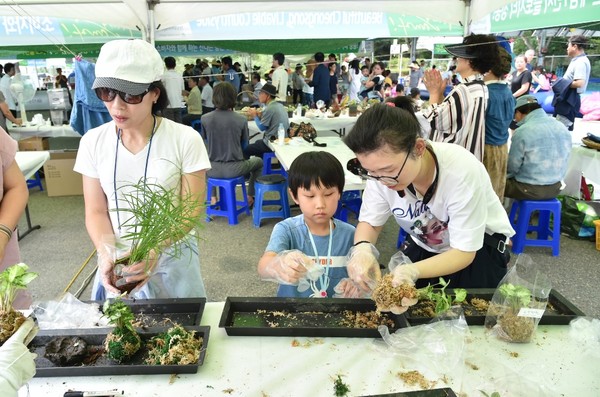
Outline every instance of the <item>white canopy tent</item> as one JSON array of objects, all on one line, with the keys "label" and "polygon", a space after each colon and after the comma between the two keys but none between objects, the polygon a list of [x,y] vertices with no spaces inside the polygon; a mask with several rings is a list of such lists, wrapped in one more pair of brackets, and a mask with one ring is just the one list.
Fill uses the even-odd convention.
[{"label": "white canopy tent", "polygon": [[[279,0],[221,0],[217,1],[195,0],[0,0],[0,16],[45,16],[80,19],[105,23],[126,28],[137,28],[148,41],[154,43],[154,32],[158,30],[176,26],[198,18],[246,12],[312,11],[324,8],[322,0],[285,1]],[[374,10],[401,13],[452,23],[460,23],[467,33],[470,22],[481,18],[500,7],[515,0],[498,0],[494,1],[482,0],[385,0],[363,1],[330,0],[327,4],[327,10],[362,11],[370,11]]]}]

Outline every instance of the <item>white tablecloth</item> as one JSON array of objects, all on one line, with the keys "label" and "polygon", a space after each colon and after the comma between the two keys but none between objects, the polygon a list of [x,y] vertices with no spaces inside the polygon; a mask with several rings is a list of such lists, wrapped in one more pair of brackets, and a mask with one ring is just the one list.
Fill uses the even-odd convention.
[{"label": "white tablecloth", "polygon": [[19,140],[31,137],[81,137],[81,135],[75,131],[68,125],[53,126],[43,125],[36,125],[34,126],[26,126],[20,127],[16,126],[10,127],[10,134],[14,139]]},{"label": "white tablecloth", "polygon": [[[304,117],[294,117],[289,119],[290,123],[294,122],[298,124],[302,122],[311,123],[315,129],[319,132],[336,131],[337,134],[343,136],[352,128],[357,121],[358,117],[341,116],[337,117],[320,119],[315,119]],[[248,123],[250,134],[260,132],[254,120],[248,121]]]},{"label": "white tablecloth", "polygon": [[590,133],[600,136],[600,121],[585,121],[579,118],[575,120],[574,130],[572,136],[573,147],[571,151],[567,171],[564,179],[565,187],[560,193],[576,197],[580,197],[580,190],[581,176],[583,175],[588,183],[600,184],[600,151],[586,147],[582,143],[581,139]]},{"label": "white tablecloth", "polygon": [[319,147],[315,146],[301,138],[294,138],[284,145],[280,145],[275,142],[270,142],[269,146],[273,151],[285,170],[288,170],[294,160],[301,154],[308,151],[326,151],[334,155],[341,163],[345,173],[345,182],[344,190],[364,190],[366,183],[359,177],[351,173],[346,169],[346,165],[349,160],[356,157],[354,153],[345,145],[340,137],[317,137],[316,141],[320,143],[326,143],[327,147]]},{"label": "white tablecloth", "polygon": [[44,164],[50,157],[50,153],[47,151],[20,151],[16,153],[15,160],[24,175],[26,180],[31,178]]},{"label": "white tablecloth", "polygon": [[[169,375],[72,377],[58,378],[35,378],[29,382],[30,396],[62,396],[68,389],[89,391],[116,389],[123,390],[126,397],[173,396],[187,397],[214,396],[274,397],[291,396],[329,397],[333,395],[333,381],[339,374],[350,389],[350,395],[358,396],[416,390],[420,390],[419,386],[408,386],[397,376],[398,372],[418,370],[438,388],[449,387],[470,397],[481,396],[480,389],[490,394],[496,390],[502,397],[537,396],[596,397],[600,388],[600,368],[597,358],[570,339],[568,326],[539,326],[534,342],[523,344],[510,344],[485,334],[483,327],[470,327],[471,334],[466,343],[466,363],[457,365],[444,378],[433,370],[381,349],[373,339],[355,338],[230,337],[218,325],[224,303],[207,303],[201,323],[211,326],[206,357],[197,374],[184,374],[173,377]],[[545,385],[550,392],[546,394],[527,394],[528,383]],[[23,386],[18,396],[27,397],[27,391]],[[295,339],[300,345],[295,347],[292,343]]]}]

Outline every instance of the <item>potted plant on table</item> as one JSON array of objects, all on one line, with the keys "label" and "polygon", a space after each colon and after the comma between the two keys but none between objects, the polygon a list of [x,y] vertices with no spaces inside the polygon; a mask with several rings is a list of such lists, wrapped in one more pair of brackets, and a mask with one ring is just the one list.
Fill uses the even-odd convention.
[{"label": "potted plant on table", "polygon": [[356,117],[358,113],[358,101],[356,100],[350,100],[348,104],[349,114],[350,117]]},{"label": "potted plant on table", "polygon": [[21,312],[14,309],[13,304],[19,290],[26,289],[28,284],[39,275],[33,272],[29,272],[29,268],[25,263],[20,263],[9,267],[0,274],[0,345],[2,345],[8,338],[14,334],[17,330],[25,321],[25,317]]},{"label": "potted plant on table", "polygon": [[294,105],[287,105],[286,108],[288,115],[289,119],[290,118],[294,117],[294,113],[296,110],[296,106]]},{"label": "potted plant on table", "polygon": [[168,249],[172,251],[168,254],[177,258],[181,253],[181,245],[177,243],[186,236],[192,230],[199,230],[201,223],[200,208],[204,206],[203,202],[190,195],[182,196],[180,183],[170,189],[161,185],[141,181],[135,184],[123,186],[121,198],[126,204],[123,208],[117,209],[128,216],[124,223],[128,230],[119,241],[130,248],[127,256],[119,258],[115,257],[115,266],[112,276],[112,284],[123,292],[131,292],[139,283],[125,283],[123,267],[141,262],[148,263],[152,258],[157,258]]},{"label": "potted plant on table", "polygon": [[532,301],[532,295],[529,289],[520,285],[515,285],[510,283],[506,283],[499,286],[498,290],[505,300],[504,305],[493,307],[498,311],[497,316],[497,326],[500,328],[499,333],[503,338],[513,342],[529,342],[535,330],[537,324],[534,317],[524,316],[521,315],[521,310],[529,308]]}]

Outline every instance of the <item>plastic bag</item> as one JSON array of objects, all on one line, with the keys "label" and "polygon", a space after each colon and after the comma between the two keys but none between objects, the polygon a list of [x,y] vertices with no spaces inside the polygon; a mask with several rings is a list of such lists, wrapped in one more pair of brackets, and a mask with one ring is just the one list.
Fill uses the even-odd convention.
[{"label": "plastic bag", "polygon": [[461,306],[456,306],[435,318],[430,323],[417,326],[398,329],[395,333],[390,334],[387,326],[379,326],[378,330],[390,351],[402,357],[404,362],[408,362],[435,369],[440,376],[445,373],[456,373],[457,368],[463,368],[467,339],[470,333]]},{"label": "plastic bag", "polygon": [[41,330],[55,329],[88,328],[108,326],[108,320],[103,316],[98,303],[83,303],[70,293],[65,293],[57,300],[46,301],[37,303],[33,305],[33,312],[37,320],[39,326]]},{"label": "plastic bag", "polygon": [[568,196],[558,196],[557,198],[561,203],[561,232],[573,238],[588,239],[593,241],[595,234],[595,229],[594,220],[600,219],[600,202],[596,201],[587,201],[581,200]]},{"label": "plastic bag", "polygon": [[597,360],[600,359],[600,320],[589,317],[580,317],[571,321],[569,331],[569,335],[576,343],[581,352],[582,355],[590,355]]},{"label": "plastic bag", "polygon": [[484,325],[500,338],[507,341],[524,343],[530,342],[534,335],[538,324],[546,308],[551,288],[551,284],[548,278],[539,269],[529,256],[520,254],[514,266],[510,268],[499,284],[490,303]]}]

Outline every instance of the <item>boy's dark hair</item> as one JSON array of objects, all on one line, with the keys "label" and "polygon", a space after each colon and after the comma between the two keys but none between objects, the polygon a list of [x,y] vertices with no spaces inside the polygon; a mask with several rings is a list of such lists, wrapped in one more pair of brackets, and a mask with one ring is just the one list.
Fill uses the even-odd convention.
[{"label": "boy's dark hair", "polygon": [[167,69],[174,69],[176,66],[176,61],[174,57],[169,57],[171,56],[164,58],[164,62]]},{"label": "boy's dark hair", "polygon": [[255,72],[253,73],[252,74],[252,79],[254,79],[260,82],[261,78],[260,74]]},{"label": "boy's dark hair", "polygon": [[526,115],[535,110],[541,108],[541,105],[538,103],[529,103],[520,107],[514,110],[517,111],[524,115]]},{"label": "boy's dark hair", "polygon": [[330,53],[328,56],[328,58],[332,58],[337,61],[337,57],[334,53]]},{"label": "boy's dark hair", "polygon": [[369,67],[365,65],[364,64],[361,68],[361,71],[365,69],[369,70]]},{"label": "boy's dark hair", "polygon": [[152,114],[156,114],[163,111],[169,105],[169,101],[167,93],[163,83],[159,80],[151,83],[148,89],[149,91],[155,89],[155,88],[160,90],[160,94],[158,98],[152,107]]},{"label": "boy's dark hair", "polygon": [[210,78],[207,76],[201,76],[200,79],[206,81],[204,82],[208,83],[210,82]]},{"label": "boy's dark hair", "polygon": [[415,87],[414,87],[410,89],[410,97],[414,98],[421,93],[419,88]]},{"label": "boy's dark hair", "polygon": [[343,191],[345,181],[344,170],[338,159],[330,153],[322,151],[309,151],[301,154],[293,161],[288,172],[288,181],[290,190],[294,198],[297,198],[298,189],[301,188],[308,190],[313,186],[320,186],[326,188],[338,187],[340,195]]},{"label": "boy's dark hair", "polygon": [[403,84],[399,83],[396,86],[396,90],[397,94],[399,92],[404,92],[405,88]]},{"label": "boy's dark hair", "polygon": [[236,95],[235,90],[231,84],[219,84],[213,87],[213,103],[216,108],[222,110],[229,110],[234,108],[236,103]]},{"label": "boy's dark hair", "polygon": [[284,64],[285,58],[284,54],[279,52],[274,54],[273,55],[273,59],[277,61],[280,66]]},{"label": "boy's dark hair", "polygon": [[198,77],[191,77],[190,79],[196,83],[196,84],[200,84],[199,83],[200,78]]},{"label": "boy's dark hair", "polygon": [[407,152],[414,147],[421,128],[419,122],[405,110],[383,104],[373,106],[363,113],[354,126],[344,139],[345,144],[355,153],[361,154],[375,151],[387,144],[394,152],[398,153]]},{"label": "boy's dark hair", "polygon": [[324,60],[324,54],[321,52],[317,52],[316,54],[315,52],[314,58],[316,62],[323,62]]}]

